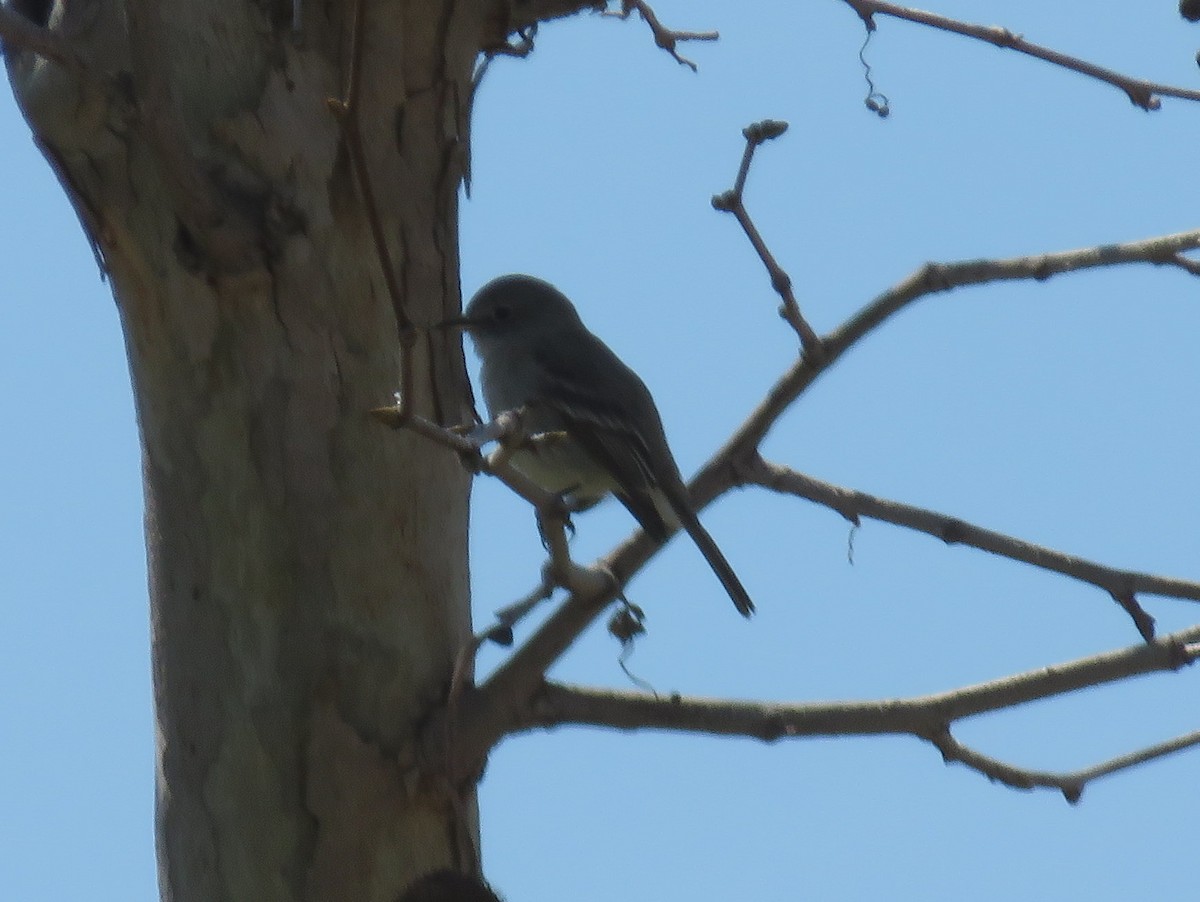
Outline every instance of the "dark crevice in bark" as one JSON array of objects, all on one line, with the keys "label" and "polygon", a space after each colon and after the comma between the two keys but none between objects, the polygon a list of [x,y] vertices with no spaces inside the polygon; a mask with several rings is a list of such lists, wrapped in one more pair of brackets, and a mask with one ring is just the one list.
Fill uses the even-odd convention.
[{"label": "dark crevice in bark", "polygon": [[53,0],[11,0],[10,4],[13,10],[43,28],[48,24],[54,5]]}]

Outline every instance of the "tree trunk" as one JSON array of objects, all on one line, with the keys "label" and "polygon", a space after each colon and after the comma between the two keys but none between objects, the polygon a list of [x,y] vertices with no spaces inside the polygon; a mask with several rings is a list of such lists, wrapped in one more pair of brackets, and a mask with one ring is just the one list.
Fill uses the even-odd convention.
[{"label": "tree trunk", "polygon": [[[17,8],[69,38],[85,60],[82,74],[21,52],[9,55],[10,78],[31,126],[79,212],[112,283],[124,329],[143,447],[158,744],[157,839],[162,897],[172,901],[392,900],[415,876],[438,867],[470,868],[476,840],[473,801],[420,778],[411,739],[425,712],[445,698],[455,655],[470,632],[466,543],[468,476],[455,456],[409,434],[384,430],[366,411],[390,403],[401,379],[397,319],[340,129],[325,101],[342,95],[350,63],[352,3],[108,0],[46,6],[27,0]],[[480,4],[367,2],[358,121],[404,309],[419,326],[458,310],[457,190],[464,169],[472,68],[478,47]],[[421,333],[413,350],[415,411],[438,421],[461,420],[467,397],[457,342]]]}]

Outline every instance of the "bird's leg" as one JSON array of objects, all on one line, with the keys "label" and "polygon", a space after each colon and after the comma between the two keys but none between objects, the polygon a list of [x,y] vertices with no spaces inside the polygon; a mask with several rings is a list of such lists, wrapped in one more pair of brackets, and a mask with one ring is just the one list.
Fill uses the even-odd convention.
[{"label": "bird's leg", "polygon": [[[579,510],[586,509],[587,505],[580,507],[574,493],[576,487],[569,487],[555,494],[558,508],[550,515],[560,518],[570,540],[576,535],[576,529],[571,518],[571,514]],[[548,512],[536,511],[535,515],[539,534],[544,550],[550,551],[550,541],[545,529],[545,519]]]}]

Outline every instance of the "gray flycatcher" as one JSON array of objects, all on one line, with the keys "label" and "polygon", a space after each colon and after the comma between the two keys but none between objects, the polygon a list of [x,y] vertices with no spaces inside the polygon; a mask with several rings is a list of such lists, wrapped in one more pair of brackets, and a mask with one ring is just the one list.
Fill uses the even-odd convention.
[{"label": "gray flycatcher", "polygon": [[650,536],[662,543],[676,526],[682,527],[697,545],[741,614],[748,617],[755,609],[750,597],[712,537],[700,523],[666,439],[659,412],[644,382],[584,325],[572,303],[551,284],[531,276],[514,274],[496,278],[477,292],[460,317],[443,324],[461,326],[471,335],[482,363],[481,377],[483,394],[491,416],[521,407],[530,433],[562,432],[566,438],[517,451],[511,459],[512,465],[545,490],[565,495],[578,509],[587,508],[612,491]]}]

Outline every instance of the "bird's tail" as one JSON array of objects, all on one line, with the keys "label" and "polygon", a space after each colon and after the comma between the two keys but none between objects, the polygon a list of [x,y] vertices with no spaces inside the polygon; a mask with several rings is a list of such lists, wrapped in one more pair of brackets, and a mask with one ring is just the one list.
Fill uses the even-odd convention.
[{"label": "bird's tail", "polygon": [[739,613],[748,618],[755,611],[755,607],[746,590],[715,541],[700,522],[697,516],[689,510],[680,510],[677,507],[676,512],[682,527],[694,541],[733,602]]},{"label": "bird's tail", "polygon": [[677,478],[661,484],[657,493],[646,492],[638,494],[617,492],[617,496],[648,534],[658,542],[665,542],[675,528],[682,528],[694,541],[740,613],[747,618],[754,613],[755,607],[743,585],[715,541],[700,522],[688,499],[686,486]]}]

